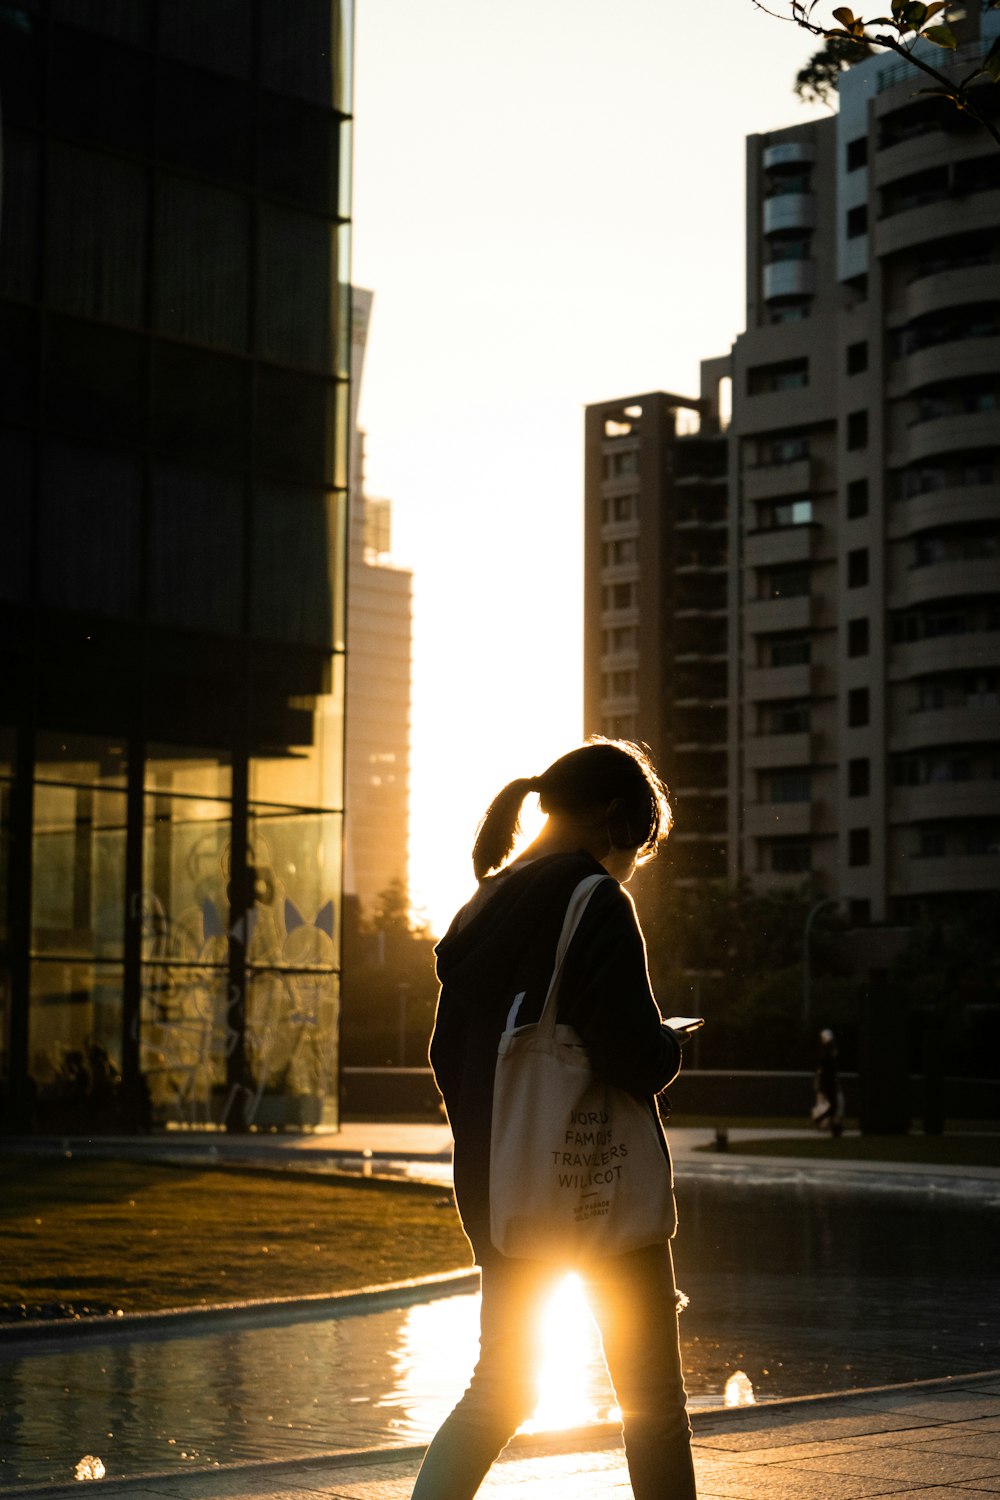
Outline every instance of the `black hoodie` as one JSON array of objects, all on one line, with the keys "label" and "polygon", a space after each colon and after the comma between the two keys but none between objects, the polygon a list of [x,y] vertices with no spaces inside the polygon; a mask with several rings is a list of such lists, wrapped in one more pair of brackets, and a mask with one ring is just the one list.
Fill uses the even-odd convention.
[{"label": "black hoodie", "polygon": [[[538,1020],[551,977],[555,952],[570,896],[583,877],[605,871],[588,853],[547,855],[482,883],[493,890],[483,905],[481,895],[459,912],[435,950],[441,989],[429,1057],[444,1100],[455,1141],[454,1168],[455,1198],[478,1264],[496,1258],[489,1229],[489,1168],[494,1076],[499,1041],[516,995],[525,993],[516,1017],[518,1026]],[[679,1073],[680,1044],[663,1022],[649,984],[645,947],[632,900],[618,882],[610,877],[596,886],[568,952],[560,984],[558,1021],[576,1028],[594,1068],[612,1082],[650,1101]]]}]

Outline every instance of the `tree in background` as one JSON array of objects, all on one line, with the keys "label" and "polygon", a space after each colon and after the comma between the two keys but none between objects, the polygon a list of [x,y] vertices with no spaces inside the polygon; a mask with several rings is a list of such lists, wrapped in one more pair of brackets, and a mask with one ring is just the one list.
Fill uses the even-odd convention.
[{"label": "tree in background", "polygon": [[341,1055],[343,1066],[425,1066],[437,995],[433,953],[434,941],[425,918],[412,908],[404,881],[396,879],[378,896],[373,913],[363,918],[355,903],[345,911],[343,954]]},{"label": "tree in background", "polygon": [[[756,7],[772,17],[790,22],[823,41],[823,45],[799,74],[794,89],[804,101],[830,102],[841,71],[877,51],[891,51],[931,81],[919,92],[943,98],[982,127],[1000,146],[1000,127],[980,108],[979,85],[1000,82],[1000,37],[994,43],[983,60],[959,80],[951,79],[917,50],[918,42],[930,43],[944,55],[958,50],[959,37],[955,29],[965,8],[939,0],[926,4],[918,0],[892,0],[889,15],[858,16],[847,5],[830,9],[830,22],[823,19],[828,8],[825,0],[787,0],[785,9],[776,10],[758,0],[751,0]],[[980,0],[983,12],[1000,8],[1000,0]]]}]

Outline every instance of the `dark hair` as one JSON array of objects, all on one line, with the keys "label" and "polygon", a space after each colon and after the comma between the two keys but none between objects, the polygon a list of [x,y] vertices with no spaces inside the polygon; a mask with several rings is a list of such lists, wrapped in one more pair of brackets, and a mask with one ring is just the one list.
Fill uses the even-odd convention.
[{"label": "dark hair", "polygon": [[492,802],[479,827],[473,851],[473,863],[477,880],[502,865],[512,850],[519,828],[521,806],[529,793],[537,791],[543,813],[580,815],[597,806],[609,809],[609,834],[613,847],[638,850],[638,863],[644,863],[653,858],[661,841],[667,836],[672,822],[667,789],[659,777],[645,748],[632,742],[592,737],[587,743],[559,758],[538,777],[517,779],[506,785]]}]

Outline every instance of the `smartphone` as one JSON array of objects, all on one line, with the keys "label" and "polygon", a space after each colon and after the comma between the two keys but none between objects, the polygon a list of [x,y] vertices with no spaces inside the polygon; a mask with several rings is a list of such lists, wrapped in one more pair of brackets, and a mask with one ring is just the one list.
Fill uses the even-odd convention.
[{"label": "smartphone", "polygon": [[705,1023],[704,1017],[673,1016],[665,1019],[665,1024],[673,1030],[682,1033],[690,1033],[702,1027]]}]

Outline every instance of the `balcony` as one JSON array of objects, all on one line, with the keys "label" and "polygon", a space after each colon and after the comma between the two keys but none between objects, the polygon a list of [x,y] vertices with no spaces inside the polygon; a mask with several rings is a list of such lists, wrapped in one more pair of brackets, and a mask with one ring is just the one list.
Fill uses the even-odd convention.
[{"label": "balcony", "polygon": [[748,634],[764,634],[807,629],[815,623],[818,602],[814,596],[807,595],[783,599],[770,599],[756,600],[746,604],[744,612],[745,628]]},{"label": "balcony", "polygon": [[818,549],[820,528],[817,522],[751,532],[746,536],[744,556],[746,564],[751,567],[774,566],[786,563],[811,561],[815,556]]},{"label": "balcony", "polygon": [[1000,218],[1000,190],[976,193],[962,198],[950,198],[925,204],[879,220],[875,227],[873,248],[876,255],[881,258],[920,244],[938,239],[944,234],[954,236],[977,231],[993,229]]},{"label": "balcony", "polygon": [[745,468],[742,475],[744,496],[748,503],[791,495],[800,495],[809,493],[813,483],[814,469],[812,458],[803,458],[788,463],[763,465]]},{"label": "balcony", "polygon": [[816,203],[815,194],[810,193],[788,193],[767,198],[764,203],[763,220],[763,229],[765,234],[786,230],[801,229],[810,229],[816,226]]},{"label": "balcony", "polygon": [[940,600],[992,594],[996,592],[1000,568],[996,557],[970,559],[958,559],[909,568],[893,585],[888,606],[894,609]]},{"label": "balcony", "polygon": [[813,163],[816,158],[815,146],[806,142],[788,142],[767,147],[762,151],[762,168],[767,170],[777,167]]},{"label": "balcony", "polygon": [[911,712],[901,717],[893,724],[889,739],[890,751],[906,751],[941,745],[955,745],[993,741],[1000,737],[1000,710],[994,702],[992,705],[958,705],[948,708]]},{"label": "balcony", "polygon": [[816,748],[817,736],[810,732],[794,734],[759,735],[748,737],[745,742],[745,766],[751,770],[768,768],[781,769],[812,765],[816,759]]},{"label": "balcony", "polygon": [[889,822],[894,825],[952,818],[1000,818],[1000,781],[970,781],[965,782],[935,783],[914,787],[892,789],[889,806]]},{"label": "balcony", "polygon": [[902,453],[891,457],[890,468],[946,453],[1000,446],[1000,411],[985,411],[972,413],[957,413],[920,423],[909,429],[906,435]]},{"label": "balcony", "polygon": [[943,271],[921,278],[910,285],[906,293],[905,310],[907,321],[935,311],[997,299],[997,280],[1000,268],[995,264],[972,266]]},{"label": "balcony", "polygon": [[982,522],[1000,519],[1000,486],[988,485],[970,485],[946,488],[894,502],[890,515],[889,536],[897,540],[946,523],[951,524]]},{"label": "balcony", "polygon": [[978,631],[961,634],[950,634],[892,646],[889,660],[889,680],[901,680],[941,671],[972,669],[986,669],[1000,666],[1000,631]]},{"label": "balcony", "polygon": [[765,300],[772,300],[780,297],[813,295],[816,290],[817,275],[815,262],[811,260],[785,260],[771,263],[763,267],[763,293]]},{"label": "balcony", "polygon": [[744,831],[746,835],[757,838],[774,836],[807,835],[814,830],[814,804],[810,802],[782,803],[751,804],[746,807],[744,815]]},{"label": "balcony", "polygon": [[[893,391],[909,392],[946,381],[978,376],[994,376],[1000,368],[1000,338],[984,336],[959,339],[926,347],[906,357],[892,370]],[[996,267],[998,289],[996,295],[1000,295],[1000,267]]]},{"label": "balcony", "polygon": [[745,673],[744,692],[746,699],[752,702],[766,702],[784,699],[801,699],[813,696],[818,669],[809,663],[786,666],[749,668]]}]

